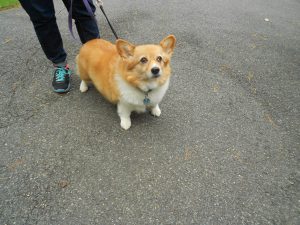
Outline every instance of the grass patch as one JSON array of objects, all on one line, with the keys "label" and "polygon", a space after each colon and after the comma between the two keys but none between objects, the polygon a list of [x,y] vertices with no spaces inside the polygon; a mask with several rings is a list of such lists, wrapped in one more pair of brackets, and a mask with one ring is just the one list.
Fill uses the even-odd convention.
[{"label": "grass patch", "polygon": [[14,7],[19,6],[19,1],[17,0],[0,0],[0,10],[2,10]]}]

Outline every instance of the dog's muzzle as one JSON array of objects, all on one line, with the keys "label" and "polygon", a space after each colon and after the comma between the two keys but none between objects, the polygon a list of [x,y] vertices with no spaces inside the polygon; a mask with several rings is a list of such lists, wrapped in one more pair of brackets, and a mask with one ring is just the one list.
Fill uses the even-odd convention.
[{"label": "dog's muzzle", "polygon": [[151,72],[154,78],[155,77],[156,78],[160,76],[160,68],[156,67],[153,67],[151,70]]}]

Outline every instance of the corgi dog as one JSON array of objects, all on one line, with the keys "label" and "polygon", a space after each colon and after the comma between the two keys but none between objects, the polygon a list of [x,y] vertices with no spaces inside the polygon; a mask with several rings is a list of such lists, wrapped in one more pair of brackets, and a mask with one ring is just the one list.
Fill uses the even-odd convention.
[{"label": "corgi dog", "polygon": [[118,39],[115,45],[103,39],[94,39],[84,44],[81,48],[79,53],[76,58],[77,70],[81,80],[80,91],[85,93],[88,89],[88,82],[92,82],[98,91],[110,102],[117,105],[117,110],[121,121],[120,126],[127,131],[131,126],[131,121],[130,116],[133,111],[140,113],[149,110],[153,116],[161,116],[161,111],[159,105],[168,88],[171,73],[170,62],[176,42],[175,35],[169,35],[158,44],[140,45],[136,46],[122,39]]}]

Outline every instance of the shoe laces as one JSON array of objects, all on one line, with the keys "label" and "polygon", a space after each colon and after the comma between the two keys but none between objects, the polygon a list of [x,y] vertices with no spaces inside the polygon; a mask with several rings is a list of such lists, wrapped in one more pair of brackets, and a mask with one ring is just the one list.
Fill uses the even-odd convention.
[{"label": "shoe laces", "polygon": [[67,70],[68,69],[66,69],[62,67],[57,67],[56,71],[55,72],[55,78],[56,82],[64,82],[65,80],[66,75],[68,75],[69,74]]}]

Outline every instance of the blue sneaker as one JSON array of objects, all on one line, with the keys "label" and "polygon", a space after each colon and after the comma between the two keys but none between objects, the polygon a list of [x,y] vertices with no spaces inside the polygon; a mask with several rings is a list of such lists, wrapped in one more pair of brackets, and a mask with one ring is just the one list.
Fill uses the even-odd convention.
[{"label": "blue sneaker", "polygon": [[71,72],[68,65],[64,66],[66,67],[61,67],[59,66],[55,67],[54,75],[52,83],[53,88],[54,92],[59,93],[65,93],[69,91],[70,89],[71,84],[70,83]]}]

